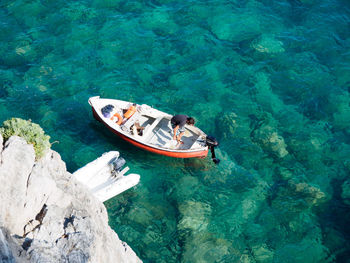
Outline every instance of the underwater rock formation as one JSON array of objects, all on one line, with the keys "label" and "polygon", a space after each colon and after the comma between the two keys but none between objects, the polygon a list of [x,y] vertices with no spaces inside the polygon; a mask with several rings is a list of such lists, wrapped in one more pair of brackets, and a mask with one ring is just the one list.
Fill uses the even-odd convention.
[{"label": "underwater rock formation", "polygon": [[[0,259],[4,262],[141,262],[129,246],[120,240],[117,235],[108,225],[108,218],[105,206],[89,193],[88,189],[78,183],[71,174],[67,172],[66,167],[59,154],[49,149],[42,159],[36,161],[33,146],[26,143],[24,139],[13,135],[4,143],[4,148],[0,147],[1,158],[2,162],[0,168],[0,181],[2,188],[0,195],[1,206],[0,211]],[[0,143],[4,139],[0,135]]]},{"label": "underwater rock formation", "polygon": [[229,113],[224,113],[220,118],[218,122],[220,128],[222,128],[222,135],[224,139],[232,139],[236,129],[238,125],[236,121],[236,119],[239,117],[233,112],[227,112]]},{"label": "underwater rock formation", "polygon": [[301,196],[304,200],[309,206],[318,205],[318,204],[326,199],[326,195],[318,188],[314,186],[308,184],[304,182],[297,182],[294,180],[290,180],[288,183],[288,188],[297,195]]},{"label": "underwater rock formation", "polygon": [[215,16],[212,20],[210,24],[211,28],[213,32],[219,39],[226,40],[234,42],[239,42],[250,39],[260,34],[260,23],[258,18],[256,14],[237,14],[239,13],[229,16]]},{"label": "underwater rock formation", "polygon": [[187,203],[181,204],[180,203],[179,210],[182,216],[182,218],[179,223],[179,229],[190,229],[194,231],[199,231],[206,230],[208,223],[208,219],[211,213],[211,207],[207,204],[200,202],[190,201],[185,202]]},{"label": "underwater rock formation", "polygon": [[265,150],[272,153],[278,157],[282,158],[289,154],[288,153],[283,137],[279,136],[277,132],[271,127],[267,125],[264,125],[258,129],[253,132],[253,140],[255,141]]},{"label": "underwater rock formation", "polygon": [[330,198],[316,186],[314,186],[305,182],[302,182],[295,179],[290,179],[284,186],[280,188],[275,199],[272,202],[272,206],[278,210],[282,210],[286,217],[293,216],[300,212],[305,211],[315,206],[319,206]]},{"label": "underwater rock formation", "polygon": [[251,47],[257,51],[263,53],[268,53],[272,54],[277,53],[281,53],[285,51],[283,47],[283,43],[282,42],[277,40],[272,36],[266,35],[262,35],[257,39],[252,42]]}]

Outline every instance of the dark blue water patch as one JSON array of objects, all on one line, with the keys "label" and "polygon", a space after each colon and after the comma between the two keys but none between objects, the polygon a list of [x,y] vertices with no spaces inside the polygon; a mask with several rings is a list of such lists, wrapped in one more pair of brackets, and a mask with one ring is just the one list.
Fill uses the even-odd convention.
[{"label": "dark blue water patch", "polygon": [[[335,255],[336,262],[342,262],[349,257],[349,249],[348,251],[349,244],[344,240],[349,240],[350,236],[349,217],[349,205],[344,203],[341,197],[342,190],[341,187],[344,182],[345,181],[336,179],[332,181],[333,190],[333,194],[332,199],[323,209],[319,209],[317,212],[320,218],[320,223],[327,237],[326,242],[328,243],[331,250],[330,252]],[[343,234],[341,238],[338,232]],[[329,244],[333,242],[333,245]],[[345,248],[343,247],[345,244]],[[334,227],[335,231],[333,229]]]},{"label": "dark blue water patch", "polygon": [[8,92],[7,92],[6,88],[10,87],[11,83],[12,82],[5,81],[1,84],[0,85],[2,85],[2,88],[0,90],[0,98],[4,98],[8,96]]},{"label": "dark blue water patch", "polygon": [[311,93],[308,99],[307,99],[300,105],[301,111],[305,116],[313,120],[318,120],[326,118],[327,116],[325,109],[327,106],[328,102],[327,97],[323,96],[315,96]]}]

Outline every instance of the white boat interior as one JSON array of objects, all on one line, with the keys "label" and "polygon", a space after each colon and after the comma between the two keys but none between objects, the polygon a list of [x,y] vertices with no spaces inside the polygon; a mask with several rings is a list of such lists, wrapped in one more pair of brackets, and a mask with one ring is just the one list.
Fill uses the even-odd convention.
[{"label": "white boat interior", "polygon": [[124,175],[129,171],[129,167],[122,168],[125,163],[125,160],[119,156],[119,151],[111,151],[106,153],[97,159],[89,163],[75,172],[73,174],[75,178],[89,188],[92,193],[101,201],[103,202],[121,193],[138,184],[140,180],[140,175],[134,174]]},{"label": "white boat interior", "polygon": [[[178,144],[173,138],[173,131],[170,120],[173,116],[144,104],[140,105],[124,101],[111,99],[102,99],[98,96],[89,99],[89,102],[101,119],[109,126],[113,129],[126,136],[150,146],[158,148],[181,152],[186,151],[197,151],[206,148],[205,140],[206,134],[197,127],[185,124],[185,132],[181,139],[184,144]],[[127,118],[124,117],[126,113],[133,104],[136,110],[131,117]],[[112,105],[112,109],[109,114],[103,113],[103,108],[109,105]],[[122,120],[120,123],[120,116]]]}]

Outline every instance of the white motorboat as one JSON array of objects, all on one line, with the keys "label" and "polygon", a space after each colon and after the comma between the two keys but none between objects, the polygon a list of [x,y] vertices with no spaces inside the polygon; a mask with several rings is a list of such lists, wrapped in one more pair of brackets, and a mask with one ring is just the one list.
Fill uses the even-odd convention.
[{"label": "white motorboat", "polygon": [[144,104],[141,105],[125,101],[113,99],[104,99],[96,96],[89,99],[89,104],[91,105],[94,117],[105,125],[110,130],[115,134],[132,144],[145,150],[162,155],[180,158],[190,158],[197,157],[202,158],[206,157],[208,153],[208,149],[211,149],[213,161],[218,164],[219,160],[215,158],[214,147],[218,145],[217,141],[212,136],[208,136],[201,130],[197,127],[185,124],[185,132],[181,139],[183,143],[179,145],[173,139],[171,124],[172,115],[163,112]]}]

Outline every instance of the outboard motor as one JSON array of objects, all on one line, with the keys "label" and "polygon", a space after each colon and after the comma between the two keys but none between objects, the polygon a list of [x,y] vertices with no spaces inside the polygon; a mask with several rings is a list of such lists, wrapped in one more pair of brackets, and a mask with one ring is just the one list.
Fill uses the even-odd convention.
[{"label": "outboard motor", "polygon": [[121,172],[122,169],[126,162],[124,158],[120,157],[118,158],[114,158],[110,161],[110,165],[112,176],[116,176],[117,174]]},{"label": "outboard motor", "polygon": [[215,137],[208,135],[206,138],[206,144],[210,150],[212,155],[212,159],[215,164],[219,164],[220,160],[215,156],[215,152],[214,148],[218,146],[219,144]]}]

